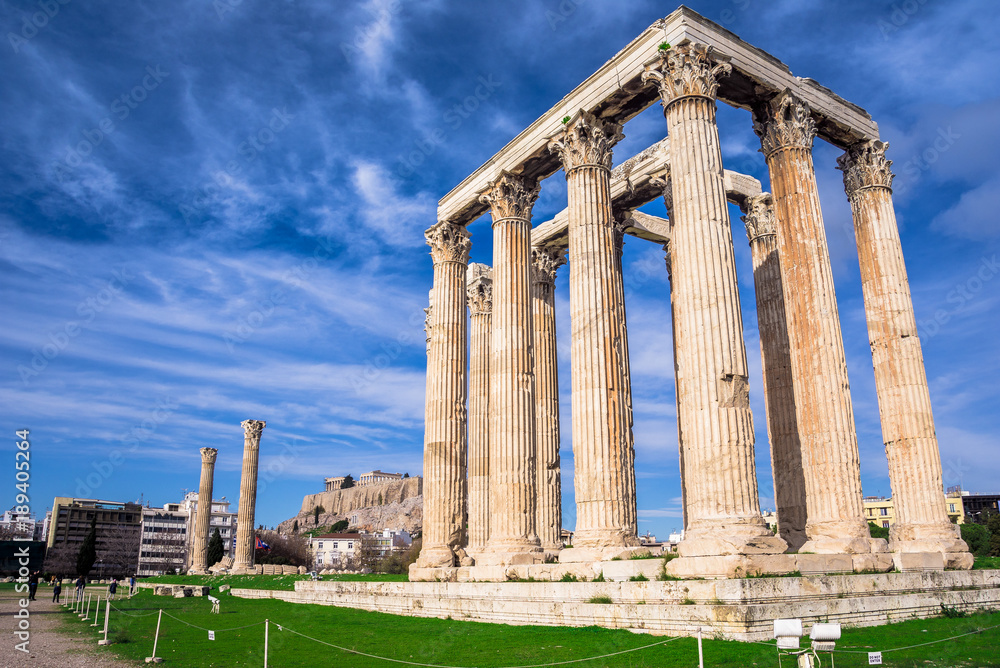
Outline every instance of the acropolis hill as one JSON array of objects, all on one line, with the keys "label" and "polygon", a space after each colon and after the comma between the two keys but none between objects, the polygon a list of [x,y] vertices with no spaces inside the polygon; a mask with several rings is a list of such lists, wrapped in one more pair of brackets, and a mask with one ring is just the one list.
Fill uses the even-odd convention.
[{"label": "acropolis hill", "polygon": [[[364,529],[401,528],[413,533],[421,530],[423,517],[422,477],[414,477],[311,494],[304,497],[298,516],[282,521],[277,528],[280,532],[291,533],[296,519],[300,532],[316,526],[327,526],[343,519],[351,520],[352,516],[357,516],[357,521],[351,525]],[[318,523],[314,524],[314,511],[317,506],[325,510],[320,514]]]}]

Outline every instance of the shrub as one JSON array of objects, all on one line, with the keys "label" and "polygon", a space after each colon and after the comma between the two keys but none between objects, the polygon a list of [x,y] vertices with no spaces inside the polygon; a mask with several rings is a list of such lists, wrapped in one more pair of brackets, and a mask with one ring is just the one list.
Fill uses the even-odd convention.
[{"label": "shrub", "polygon": [[975,524],[968,523],[960,525],[961,537],[968,545],[971,553],[977,556],[988,556],[990,549],[990,532],[986,526]]},{"label": "shrub", "polygon": [[577,582],[579,578],[575,575],[567,572],[562,575],[559,582]]},{"label": "shrub", "polygon": [[641,573],[636,575],[632,576],[629,577],[629,581],[648,581],[649,579],[648,577]]},{"label": "shrub", "polygon": [[877,538],[888,539],[889,535],[889,529],[883,527],[876,524],[872,522],[869,522],[869,526],[870,534],[872,538]]},{"label": "shrub", "polygon": [[612,599],[608,596],[604,595],[600,595],[596,596],[593,596],[587,600],[587,603],[596,604],[611,604],[613,603]]}]

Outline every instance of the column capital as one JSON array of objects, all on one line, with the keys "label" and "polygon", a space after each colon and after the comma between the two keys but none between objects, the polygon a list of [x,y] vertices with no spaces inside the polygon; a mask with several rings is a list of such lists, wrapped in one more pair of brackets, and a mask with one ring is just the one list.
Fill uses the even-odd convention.
[{"label": "column capital", "polygon": [[786,89],[770,100],[754,107],[753,114],[753,129],[761,141],[761,152],[767,157],[778,150],[786,148],[798,148],[811,149],[816,132],[815,123],[811,116],[809,105]]},{"label": "column capital", "polygon": [[764,193],[747,198],[741,208],[744,213],[742,219],[745,224],[748,240],[752,244],[759,238],[766,236],[776,236],[776,229],[773,205],[773,199],[770,193]]},{"label": "column capital", "polygon": [[207,448],[201,448],[200,451],[203,463],[213,464],[216,462],[218,450],[214,448]]},{"label": "column capital", "polygon": [[596,118],[593,114],[581,110],[575,117],[567,121],[563,130],[549,140],[548,147],[549,151],[558,155],[563,163],[564,170],[567,174],[577,168],[587,166],[601,167],[610,170],[612,164],[613,146],[624,138],[621,124]]},{"label": "column capital", "polygon": [[891,170],[892,161],[886,158],[888,143],[877,140],[864,140],[851,145],[843,155],[837,158],[838,169],[844,172],[843,177],[846,192],[849,200],[853,200],[860,190],[868,188],[882,187],[890,190],[894,176]]},{"label": "column capital", "polygon": [[444,262],[458,262],[464,264],[468,263],[469,250],[471,246],[470,234],[464,226],[447,222],[441,222],[428,229],[425,234],[426,243],[431,247],[431,254],[435,265]]},{"label": "column capital", "polygon": [[266,421],[251,420],[247,420],[240,423],[244,430],[245,437],[259,443],[259,440],[263,429],[266,425]]},{"label": "column capital", "polygon": [[479,263],[469,264],[467,279],[467,301],[471,315],[484,314],[490,314],[492,310],[492,298],[493,290],[492,269],[487,265]]},{"label": "column capital", "polygon": [[668,280],[672,280],[672,266],[671,243],[668,238],[662,246],[665,256],[665,261],[666,269],[668,276]]},{"label": "column capital", "polygon": [[490,206],[494,223],[505,219],[516,218],[530,221],[532,207],[537,199],[541,186],[533,179],[503,171],[498,178],[489,184],[489,188],[480,194],[479,201],[484,204]]},{"label": "column capital", "polygon": [[661,189],[663,197],[668,219],[672,219],[673,209],[672,182],[669,173],[664,176],[650,178],[650,184],[657,188]]},{"label": "column capital", "polygon": [[718,87],[718,77],[728,75],[731,71],[731,65],[712,55],[713,48],[703,44],[688,42],[677,45],[662,52],[656,60],[646,65],[642,78],[643,83],[653,81],[656,85],[664,108],[681,98],[693,96],[715,99]]},{"label": "column capital", "polygon": [[558,268],[566,263],[566,255],[567,249],[554,246],[536,246],[531,249],[532,273],[532,282],[554,284]]}]

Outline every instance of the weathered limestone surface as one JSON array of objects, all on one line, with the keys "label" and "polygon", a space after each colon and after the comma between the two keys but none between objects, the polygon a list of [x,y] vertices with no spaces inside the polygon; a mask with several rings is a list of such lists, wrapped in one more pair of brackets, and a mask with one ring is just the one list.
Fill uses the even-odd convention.
[{"label": "weathered limestone surface", "polygon": [[[211,503],[213,492],[214,467],[218,451],[213,448],[201,448],[200,452],[202,461],[197,511],[194,526],[194,531],[192,551],[192,564],[189,574],[205,574],[210,565],[207,561],[207,550],[209,539],[211,512]],[[207,502],[207,513],[205,511]]]},{"label": "weathered limestone surface", "polygon": [[539,186],[533,181],[504,172],[481,197],[489,204],[493,221],[493,304],[490,370],[490,533],[485,553],[476,559],[477,563],[506,563],[540,561],[542,557],[536,527],[537,485],[532,313],[530,268],[531,262],[530,220],[532,207],[538,195]]},{"label": "weathered limestone surface", "polygon": [[[245,438],[237,522],[235,557],[233,570],[237,572],[244,571],[254,566],[255,511],[260,441],[263,429],[266,425],[265,421],[247,420],[241,423]],[[203,504],[199,498],[199,507]]]},{"label": "weathered limestone surface", "polygon": [[812,144],[816,129],[808,105],[786,91],[754,109],[754,129],[760,138],[770,175],[777,228],[778,250],[782,265],[783,295],[787,322],[798,431],[801,444],[807,509],[807,542],[799,548],[803,551],[821,553],[860,553],[885,550],[885,543],[871,540],[863,513],[858,449],[845,356],[829,255],[812,158]]},{"label": "weathered limestone surface", "polygon": [[489,481],[489,444],[490,352],[492,333],[491,317],[492,311],[492,272],[488,266],[481,264],[470,264],[468,278],[468,300],[470,315],[469,402],[468,475],[468,552],[473,555],[483,551],[489,537]]},{"label": "weathered limestone surface", "polygon": [[758,553],[782,553],[788,546],[770,533],[760,514],[754,459],[754,434],[748,394],[749,388],[734,256],[715,113],[716,76],[729,71],[726,65],[712,61],[709,47],[686,43],[668,50],[646,70],[646,79],[656,82],[663,102],[672,149],[671,172],[672,225],[670,243],[672,309],[676,323],[674,327],[678,402],[678,426],[686,516],[685,537],[677,548],[681,557]]},{"label": "weathered limestone surface", "polygon": [[613,146],[623,137],[619,124],[601,122],[589,113],[577,113],[549,143],[550,150],[559,155],[565,168],[568,194],[571,319],[572,421],[577,519],[573,548],[591,552],[560,555],[560,560],[590,560],[605,550],[638,545],[630,398],[625,396],[622,332],[624,325],[624,305],[620,288],[621,276],[616,274],[614,221],[612,216],[609,177]]},{"label": "weathered limestone surface", "polygon": [[957,526],[952,525],[941,502],[942,471],[922,353],[891,195],[891,162],[884,156],[888,144],[878,141],[866,141],[852,146],[838,161],[853,212],[867,322],[873,359],[883,435],[888,462],[892,495],[897,516],[890,533],[890,547],[897,552],[952,552],[954,565],[971,568],[972,560],[965,543],[960,539]]},{"label": "weathered limestone surface", "polygon": [[[232,595],[244,598],[271,598],[301,603],[343,606],[407,616],[447,618],[519,625],[596,626],[631,629],[658,635],[691,636],[702,626],[727,639],[751,641],[771,640],[775,618],[800,618],[807,623],[838,622],[847,627],[875,626],[905,620],[940,616],[942,605],[972,612],[1000,606],[1000,571],[938,571],[814,577],[789,577],[719,580],[620,582],[295,582],[295,591],[233,588]],[[596,597],[608,597],[612,603],[589,603]]]},{"label": "weathered limestone surface", "polygon": [[305,496],[298,516],[311,516],[316,506],[323,506],[325,513],[335,515],[346,515],[355,510],[379,505],[379,498],[383,504],[398,503],[423,495],[423,480],[420,476],[369,485],[318,493]]},{"label": "weathered limestone surface", "polygon": [[425,406],[424,477],[424,515],[423,542],[418,563],[420,567],[453,566],[456,551],[465,544],[466,454],[466,367],[467,353],[466,278],[470,242],[468,232],[463,226],[441,223],[427,231],[426,237],[434,263],[433,301],[431,311]]},{"label": "weathered limestone surface", "polygon": [[788,335],[782,288],[781,261],[778,251],[772,199],[769,193],[747,199],[743,218],[751,249],[763,372],[765,400],[779,534],[794,552],[806,542],[806,500],[800,441],[797,428]]},{"label": "weathered limestone surface", "polygon": [[556,553],[562,548],[561,537],[562,520],[561,507],[560,435],[558,373],[555,304],[555,284],[556,270],[566,262],[565,250],[549,247],[534,247],[532,251],[532,315],[534,335],[536,444],[537,454],[537,494],[536,527],[542,549],[547,553]]}]

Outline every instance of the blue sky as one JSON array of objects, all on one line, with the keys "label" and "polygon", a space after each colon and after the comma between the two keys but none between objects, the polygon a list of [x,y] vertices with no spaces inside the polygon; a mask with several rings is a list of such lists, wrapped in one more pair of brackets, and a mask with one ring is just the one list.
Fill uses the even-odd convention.
[{"label": "blue sky", "polygon": [[[649,2],[548,1],[491,3],[371,1],[51,2],[48,17],[36,2],[2,2],[0,129],[0,294],[7,325],[0,330],[2,429],[31,429],[33,509],[41,516],[57,494],[165,503],[198,486],[199,447],[217,447],[216,496],[238,497],[243,419],[264,419],[257,521],[270,525],[296,513],[304,494],[322,490],[322,477],[380,469],[420,474],[425,366],[423,320],[432,267],[421,232],[434,222],[436,201],[673,5]],[[1000,188],[999,16],[987,2],[775,2],[727,0],[690,3],[693,8],[872,113],[895,161],[897,213],[924,350],[947,484],[997,492],[1000,246],[995,197]],[[633,380],[640,530],[663,534],[681,525],[667,280],[659,247],[631,239],[624,257]],[[815,156],[848,360],[866,494],[889,494],[850,213],[835,160],[840,151],[818,140]],[[751,380],[762,507],[773,507],[749,251],[737,210],[732,212]],[[768,181],[748,112],[721,106],[719,119],[725,166]],[[565,525],[573,527],[567,276],[558,277]],[[619,163],[666,135],[658,104],[628,123],[614,158]],[[545,221],[566,205],[564,178],[558,174],[543,183],[534,222]],[[488,222],[473,223],[472,261],[492,262]],[[8,447],[10,471],[7,504],[13,504],[13,449]],[[457,111],[479,88],[481,99]],[[643,209],[662,214],[662,202]]]}]

